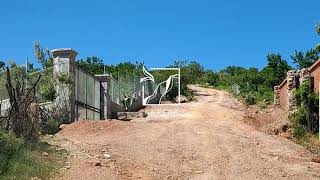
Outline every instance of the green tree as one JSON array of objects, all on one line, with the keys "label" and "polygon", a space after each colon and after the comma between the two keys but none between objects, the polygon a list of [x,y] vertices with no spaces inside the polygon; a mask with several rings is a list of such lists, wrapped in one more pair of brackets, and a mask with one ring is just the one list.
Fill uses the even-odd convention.
[{"label": "green tree", "polygon": [[245,68],[237,66],[229,66],[227,67],[220,72],[225,73],[231,76],[239,76],[239,75],[244,73],[246,70]]},{"label": "green tree", "polygon": [[186,70],[186,75],[185,73],[186,78],[188,78],[190,84],[199,83],[200,83],[201,79],[201,78],[204,74],[204,68],[201,64],[196,61],[192,61],[187,65]]},{"label": "green tree", "polygon": [[258,87],[264,83],[264,79],[262,75],[261,77],[259,70],[256,68],[249,68],[247,71],[247,75],[246,73],[247,79],[246,77],[248,83],[255,89],[253,90],[258,91]]},{"label": "green tree", "polygon": [[0,72],[2,69],[3,71],[5,67],[5,63],[4,62],[0,60]]},{"label": "green tree", "polygon": [[267,57],[267,66],[261,71],[262,75],[261,73],[262,76],[265,80],[266,85],[272,90],[274,86],[279,85],[286,77],[287,71],[288,71],[293,68],[289,65],[288,64],[286,60],[284,60],[280,54],[268,54]]},{"label": "green tree", "polygon": [[41,42],[37,41],[34,44],[34,53],[35,57],[42,66],[43,69],[45,69],[53,66],[53,58],[48,48],[43,48],[40,43]]},{"label": "green tree", "polygon": [[[316,27],[316,31],[319,36],[320,36],[320,23],[318,23]],[[316,48],[320,53],[320,44],[319,42],[316,46]]]},{"label": "green tree", "polygon": [[29,73],[35,72],[40,70],[40,69],[35,67],[33,63],[28,62],[27,65],[28,74]]},{"label": "green tree", "polygon": [[212,86],[216,86],[217,85],[219,81],[219,77],[217,73],[216,73],[211,70],[207,70],[204,74],[203,76],[203,80],[206,84],[207,83]]},{"label": "green tree", "polygon": [[104,72],[104,65],[103,60],[97,57],[93,56],[94,57],[87,57],[86,59],[82,59],[78,61],[77,62],[78,66],[87,71],[93,74],[103,74]]},{"label": "green tree", "polygon": [[118,78],[118,74],[122,77],[127,76],[138,76],[142,75],[142,68],[144,65],[144,63],[140,63],[140,62],[133,63],[129,62],[130,61],[120,63],[115,65],[108,65],[104,64],[102,59],[98,57],[92,56],[94,57],[87,57],[86,59],[82,59],[78,61],[77,62],[78,66],[90,73],[95,74],[102,74],[107,73],[111,74],[114,78]]},{"label": "green tree", "polygon": [[310,66],[313,64],[320,58],[320,53],[318,49],[311,49],[307,51],[306,52],[306,53],[299,51],[295,51],[295,54],[291,56],[292,59],[295,64],[297,64],[297,66],[299,69],[311,67]]},{"label": "green tree", "polygon": [[167,67],[176,68],[180,68],[181,77],[180,78],[181,94],[187,96],[191,97],[192,96],[192,92],[188,90],[187,85],[196,83],[200,83],[204,74],[204,68],[201,64],[196,61],[192,61],[189,63],[188,61],[184,60],[177,60],[179,61],[174,61],[174,63]]}]

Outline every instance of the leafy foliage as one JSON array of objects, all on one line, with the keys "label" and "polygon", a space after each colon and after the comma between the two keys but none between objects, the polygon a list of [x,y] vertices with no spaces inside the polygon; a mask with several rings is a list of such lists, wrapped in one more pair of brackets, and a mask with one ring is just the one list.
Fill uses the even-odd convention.
[{"label": "leafy foliage", "polygon": [[290,57],[292,58],[294,63],[296,63],[299,69],[311,67],[310,66],[317,61],[320,57],[320,53],[318,49],[311,49],[307,51],[305,53],[301,51],[295,51],[295,54]]},{"label": "leafy foliage", "polygon": [[[66,151],[58,151],[44,143],[38,142],[31,142],[27,141],[22,138],[18,138],[13,132],[9,131],[0,131],[0,179],[31,179],[37,177],[42,179],[46,179],[51,173],[58,170],[62,165],[64,159],[66,155]],[[42,156],[42,152],[46,152],[50,155],[46,156]]]},{"label": "leafy foliage", "polygon": [[219,81],[219,77],[217,73],[216,73],[211,70],[207,70],[207,72],[206,70],[203,76],[203,80],[202,81],[206,84],[210,85],[211,86],[217,86]]},{"label": "leafy foliage", "polygon": [[313,119],[318,119],[318,112],[315,112],[313,108],[311,107],[315,107],[319,102],[318,95],[316,95],[311,87],[307,81],[306,81],[300,85],[294,93],[295,97],[297,101],[298,110],[293,113],[289,116],[289,118],[293,127],[293,133],[295,137],[299,139],[303,137],[309,130],[309,132],[313,132],[315,127],[311,127],[311,122],[307,122]]},{"label": "leafy foliage", "polygon": [[281,55],[279,54],[268,54],[267,57],[267,65],[262,71],[262,75],[265,79],[265,84],[272,90],[274,86],[279,85],[285,78],[287,73],[292,67],[288,65],[287,61],[283,59]]},{"label": "leafy foliage", "polygon": [[5,63],[4,62],[0,60],[0,71],[5,69]]},{"label": "leafy foliage", "polygon": [[4,173],[7,170],[9,161],[12,156],[16,153],[23,144],[24,143],[23,139],[19,138],[16,138],[15,134],[14,133],[10,131],[6,133],[1,131],[0,132],[0,146],[1,144],[0,153],[0,174]]},{"label": "leafy foliage", "polygon": [[103,74],[104,72],[104,66],[103,60],[97,57],[93,56],[94,57],[87,57],[86,59],[82,59],[77,62],[78,66],[85,70],[94,74]]},{"label": "leafy foliage", "polygon": [[[287,71],[291,69],[286,60],[282,59],[281,54],[268,54],[267,57],[267,66],[260,71],[256,68],[245,68],[237,66],[229,66],[217,73],[213,76],[211,75],[214,79],[213,83],[210,84],[221,89],[225,89],[231,91],[231,87],[235,84],[239,86],[240,94],[239,93],[240,98],[244,100],[245,103],[249,105],[254,104],[261,101],[272,101],[273,95],[273,88],[275,85],[279,85],[286,76]],[[204,83],[208,82],[208,77],[204,76]],[[209,73],[212,74],[212,72]]]},{"label": "leafy foliage", "polygon": [[93,56],[94,57],[87,57],[86,59],[82,59],[78,61],[77,62],[78,66],[90,73],[95,74],[99,74],[110,73],[112,76],[117,78],[119,74],[121,75],[125,74],[129,76],[132,75],[141,75],[141,70],[143,66],[143,63],[136,62],[135,64],[130,62],[125,62],[114,65],[107,65],[103,63],[103,60],[97,57]]},{"label": "leafy foliage", "polygon": [[34,44],[34,54],[39,63],[41,64],[43,69],[45,69],[53,66],[53,58],[48,48],[46,48],[44,49],[41,45],[39,41],[36,41]]}]

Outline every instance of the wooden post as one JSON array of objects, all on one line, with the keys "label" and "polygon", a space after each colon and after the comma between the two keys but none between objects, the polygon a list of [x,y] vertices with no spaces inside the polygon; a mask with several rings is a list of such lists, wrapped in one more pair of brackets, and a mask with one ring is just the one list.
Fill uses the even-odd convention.
[{"label": "wooden post", "polygon": [[33,126],[33,132],[32,130],[33,136],[34,137],[38,137],[39,128],[40,128],[39,124],[40,118],[40,107],[38,103],[31,103],[30,106],[31,117],[31,121]]}]

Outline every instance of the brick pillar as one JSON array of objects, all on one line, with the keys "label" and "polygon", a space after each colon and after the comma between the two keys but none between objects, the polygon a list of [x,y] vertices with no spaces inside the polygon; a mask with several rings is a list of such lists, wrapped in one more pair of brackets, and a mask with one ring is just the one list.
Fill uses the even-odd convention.
[{"label": "brick pillar", "polygon": [[96,75],[95,78],[96,76],[99,80],[101,84],[100,91],[100,104],[101,116],[100,116],[102,120],[107,119],[111,119],[111,99],[110,95],[111,79],[112,78],[111,75],[107,74],[103,74],[105,75]]},{"label": "brick pillar", "polygon": [[56,85],[55,89],[56,89],[57,96],[55,101],[56,105],[60,108],[67,108],[68,111],[70,115],[69,118],[69,123],[73,122],[75,119],[75,64],[75,58],[78,53],[74,50],[70,48],[62,48],[60,49],[55,49],[50,52],[53,54],[54,61],[53,59],[54,68],[53,72],[55,78],[60,79],[59,77],[64,77],[69,78],[67,79],[71,81],[64,82],[59,81]]},{"label": "brick pillar", "polygon": [[280,107],[280,95],[279,86],[275,86],[274,89],[274,104],[276,107]]},{"label": "brick pillar", "polygon": [[308,69],[304,68],[300,70],[299,73],[300,78],[299,79],[300,84],[301,84],[306,81],[310,81],[311,75]]},{"label": "brick pillar", "polygon": [[297,103],[296,99],[294,95],[294,91],[296,90],[297,84],[296,78],[298,77],[296,72],[293,70],[289,70],[287,74],[287,84],[288,96],[287,109],[289,112],[297,109]]}]

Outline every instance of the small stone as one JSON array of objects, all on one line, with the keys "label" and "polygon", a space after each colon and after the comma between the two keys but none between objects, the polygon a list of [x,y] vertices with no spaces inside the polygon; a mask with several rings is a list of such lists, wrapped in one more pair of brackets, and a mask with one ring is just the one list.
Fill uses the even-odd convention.
[{"label": "small stone", "polygon": [[62,124],[58,127],[61,129],[64,129],[66,125],[67,124]]},{"label": "small stone", "polygon": [[46,152],[43,152],[42,155],[43,156],[47,156],[50,155]]},{"label": "small stone", "polygon": [[95,162],[95,166],[97,166],[101,167],[101,165],[102,167],[101,162],[97,162],[96,164]]},{"label": "small stone", "polygon": [[111,155],[109,154],[104,154],[104,157],[108,159],[112,158],[111,157]]},{"label": "small stone", "polygon": [[42,180],[40,178],[36,177],[32,177],[31,180]]},{"label": "small stone", "polygon": [[204,172],[202,171],[197,171],[194,173],[198,174],[202,174]]},{"label": "small stone", "polygon": [[312,158],[312,161],[316,163],[320,163],[320,158],[318,157],[316,158]]}]

